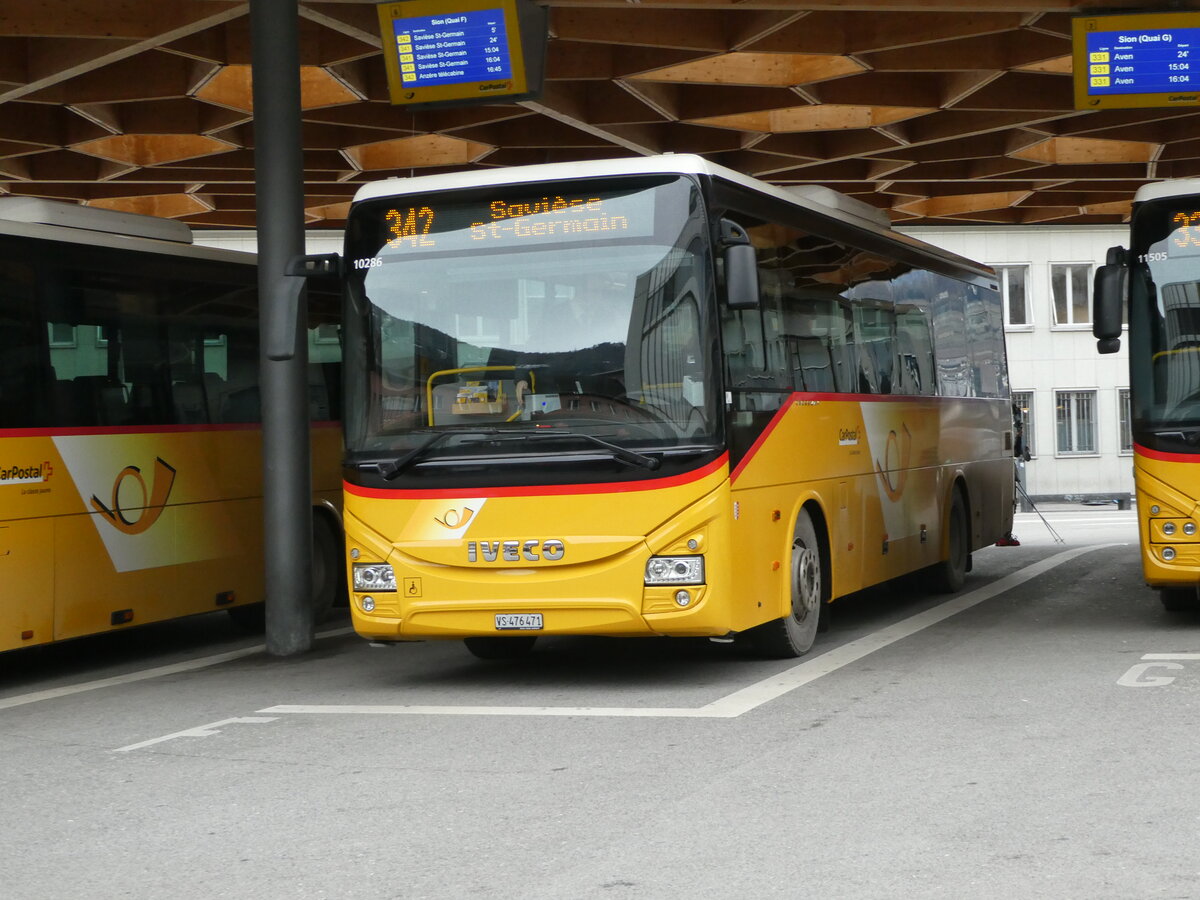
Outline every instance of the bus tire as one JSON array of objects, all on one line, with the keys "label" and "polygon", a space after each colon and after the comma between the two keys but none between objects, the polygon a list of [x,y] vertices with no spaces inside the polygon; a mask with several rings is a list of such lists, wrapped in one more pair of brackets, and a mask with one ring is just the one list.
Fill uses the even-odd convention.
[{"label": "bus tire", "polygon": [[[315,512],[313,522],[312,572],[311,596],[313,624],[317,625],[327,620],[342,588],[344,575],[341,563],[340,543],[334,527],[327,516]],[[227,613],[236,628],[244,633],[255,634],[265,631],[265,603],[253,603],[228,609]]]},{"label": "bus tire", "polygon": [[1160,588],[1159,593],[1160,600],[1164,609],[1169,612],[1182,612],[1194,610],[1200,607],[1200,599],[1195,588]]},{"label": "bus tire", "polygon": [[789,615],[760,625],[749,631],[753,646],[761,655],[773,658],[793,658],[803,655],[812,647],[819,626],[823,604],[827,594],[827,576],[822,565],[823,551],[807,510],[801,511],[795,526],[790,558],[790,581],[791,611]]},{"label": "bus tire", "polygon": [[537,639],[536,636],[519,636],[517,637],[471,637],[463,639],[465,646],[477,658],[487,660],[498,660],[523,658],[531,652]]},{"label": "bus tire", "polygon": [[966,506],[960,489],[956,487],[953,492],[950,511],[947,521],[947,532],[948,558],[929,568],[929,587],[936,593],[955,593],[961,589],[965,581],[966,574],[969,570],[970,554],[970,541],[969,522]]},{"label": "bus tire", "polygon": [[338,598],[344,579],[344,571],[339,537],[328,516],[314,511],[313,522],[312,572],[312,608],[314,624],[319,624],[327,620]]}]

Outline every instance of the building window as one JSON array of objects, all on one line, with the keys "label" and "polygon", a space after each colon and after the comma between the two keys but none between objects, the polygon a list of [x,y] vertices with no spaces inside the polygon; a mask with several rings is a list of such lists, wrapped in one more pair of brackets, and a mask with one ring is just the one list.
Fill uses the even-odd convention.
[{"label": "building window", "polygon": [[1133,444],[1131,423],[1130,389],[1118,389],[1120,454],[1133,454]]},{"label": "building window", "polygon": [[1019,423],[1021,427],[1021,446],[1014,448],[1016,455],[1020,455],[1019,450],[1024,449],[1031,457],[1036,455],[1036,446],[1034,438],[1033,409],[1034,391],[1014,391],[1011,396],[1014,408],[1014,414],[1015,424]]},{"label": "building window", "polygon": [[1051,285],[1055,322],[1056,326],[1072,326],[1089,324],[1091,320],[1090,313],[1090,287],[1092,266],[1089,262],[1085,264],[1051,264]]},{"label": "building window", "polygon": [[74,326],[66,323],[48,322],[49,334],[49,345],[53,348],[72,348],[76,346],[76,334]]},{"label": "building window", "polygon": [[1019,328],[1033,326],[1032,317],[1027,298],[1028,266],[995,266],[999,282],[999,286],[1003,301],[1005,326]]},{"label": "building window", "polygon": [[1057,391],[1056,396],[1057,453],[1061,455],[1083,455],[1097,453],[1095,411],[1096,391]]}]

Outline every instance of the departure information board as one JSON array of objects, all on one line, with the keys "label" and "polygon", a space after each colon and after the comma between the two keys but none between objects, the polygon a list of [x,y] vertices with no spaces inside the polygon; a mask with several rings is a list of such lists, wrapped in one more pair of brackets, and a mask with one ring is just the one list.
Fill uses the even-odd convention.
[{"label": "departure information board", "polygon": [[444,105],[526,98],[529,92],[522,31],[521,0],[406,0],[378,5],[378,10],[391,99],[394,104],[423,106],[433,104]]},{"label": "departure information board", "polygon": [[1126,108],[1200,105],[1200,13],[1159,13],[1084,17],[1073,19],[1075,104],[1078,109]]}]

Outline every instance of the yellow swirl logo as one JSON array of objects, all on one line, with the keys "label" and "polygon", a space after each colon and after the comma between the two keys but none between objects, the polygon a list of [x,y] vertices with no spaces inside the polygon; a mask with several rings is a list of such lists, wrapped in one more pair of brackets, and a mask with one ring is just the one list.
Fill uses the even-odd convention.
[{"label": "yellow swirl logo", "polygon": [[[111,503],[108,507],[93,494],[91,501],[92,508],[108,519],[113,526],[123,533],[131,535],[142,533],[151,527],[161,515],[173,486],[176,470],[160,458],[156,458],[152,486],[148,492],[140,469],[136,466],[126,466],[118,475],[113,486]],[[126,480],[133,478],[141,492],[141,502],[132,507],[140,514],[131,519],[122,508],[120,498],[122,487]]]},{"label": "yellow swirl logo", "polygon": [[435,516],[434,519],[437,523],[447,528],[454,529],[465,527],[470,521],[474,514],[474,510],[464,506],[462,510],[450,509],[440,518]]}]

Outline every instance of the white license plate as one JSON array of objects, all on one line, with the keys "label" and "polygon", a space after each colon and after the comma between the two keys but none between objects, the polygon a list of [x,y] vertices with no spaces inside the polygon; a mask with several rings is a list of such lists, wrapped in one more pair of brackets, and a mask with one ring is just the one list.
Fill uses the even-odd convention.
[{"label": "white license plate", "polygon": [[537,614],[495,614],[495,630],[543,630],[543,614]]}]

